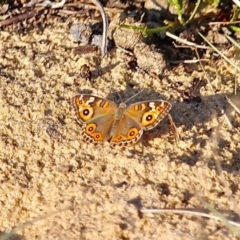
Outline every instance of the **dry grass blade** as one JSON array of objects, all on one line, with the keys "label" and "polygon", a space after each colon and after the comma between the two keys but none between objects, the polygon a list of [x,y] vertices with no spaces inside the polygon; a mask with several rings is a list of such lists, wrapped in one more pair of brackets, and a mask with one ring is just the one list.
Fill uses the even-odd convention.
[{"label": "dry grass blade", "polygon": [[168,117],[171,129],[175,139],[175,140],[177,144],[180,140],[180,136],[177,130],[177,128],[174,121],[173,120],[171,115],[169,114],[168,113]]},{"label": "dry grass blade", "polygon": [[240,68],[235,64],[221,52],[213,45],[199,32],[198,33],[209,45],[210,46],[222,57],[235,68],[240,72]]},{"label": "dry grass blade", "polygon": [[11,239],[12,236],[18,231],[25,228],[30,225],[39,221],[44,220],[47,218],[62,212],[64,212],[68,210],[71,210],[71,207],[69,207],[67,208],[50,213],[39,217],[37,217],[30,221],[28,221],[20,225],[9,232],[8,233],[4,233],[0,235],[0,240],[4,240]]},{"label": "dry grass blade", "polygon": [[232,101],[232,100],[227,97],[226,96],[227,101],[234,109],[238,114],[240,114],[240,110]]},{"label": "dry grass blade", "polygon": [[97,0],[92,0],[93,3],[99,8],[103,21],[103,27],[102,44],[101,48],[102,56],[103,57],[105,57],[107,53],[107,39],[108,23],[108,19],[103,7],[101,3]]},{"label": "dry grass blade", "polygon": [[225,34],[225,37],[238,48],[240,49],[240,45],[231,37]]},{"label": "dry grass blade", "polygon": [[[141,209],[140,211],[143,213],[161,213],[180,214],[187,214],[197,216],[206,217],[208,218],[217,220],[225,223],[226,220],[229,224],[230,224],[239,228],[240,228],[240,223],[235,222],[230,220],[226,218],[221,214],[213,208],[211,208],[211,212],[213,213],[216,215],[209,214],[211,213],[209,211],[205,209],[201,210],[189,209]],[[214,213],[218,213],[219,214],[216,214]],[[215,211],[212,211],[213,210]]]},{"label": "dry grass blade", "polygon": [[204,49],[210,49],[209,47],[195,44],[195,43],[188,41],[185,39],[180,38],[173,34],[167,31],[166,34],[167,36],[173,39],[182,43],[191,47],[194,47]]},{"label": "dry grass blade", "polygon": [[209,59],[199,59],[201,60],[197,59],[192,59],[194,60],[185,60],[171,61],[170,62],[174,64],[183,63],[189,63],[187,64],[197,63],[201,61],[201,62],[206,61],[204,62],[209,62]]},{"label": "dry grass blade", "polygon": [[239,8],[240,6],[240,1],[238,0],[232,0]]},{"label": "dry grass blade", "polygon": [[240,231],[233,226],[235,226],[239,228],[240,227],[240,223],[238,223],[231,221],[225,217],[213,207],[209,204],[205,203],[205,205],[214,216],[222,222],[224,223],[224,224],[235,236],[240,237]]},{"label": "dry grass blade", "polygon": [[[218,104],[218,105],[221,110],[221,112],[224,117],[226,121],[226,122],[230,128],[234,128],[233,127],[230,121],[225,112],[225,111],[221,105],[222,105],[216,97],[214,97],[215,100]],[[204,68],[201,61],[199,62],[202,69],[205,74],[207,80],[213,95],[214,96],[215,94],[215,93],[210,80],[209,77]],[[196,54],[198,58],[199,59],[200,59],[197,49],[196,50]]]}]

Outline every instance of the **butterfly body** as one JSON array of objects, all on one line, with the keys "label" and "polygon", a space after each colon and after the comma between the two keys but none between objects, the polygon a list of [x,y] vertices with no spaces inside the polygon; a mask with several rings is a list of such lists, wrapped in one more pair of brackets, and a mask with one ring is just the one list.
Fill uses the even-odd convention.
[{"label": "butterfly body", "polygon": [[154,128],[163,118],[167,114],[171,108],[171,103],[162,100],[144,101],[132,104],[128,106],[124,103],[120,103],[118,107],[113,101],[88,94],[82,94],[74,97],[73,102],[77,117],[77,120],[82,127],[83,137],[89,142],[101,143],[107,141],[109,141],[111,145],[128,145],[137,142],[141,137],[144,130],[148,130]]}]

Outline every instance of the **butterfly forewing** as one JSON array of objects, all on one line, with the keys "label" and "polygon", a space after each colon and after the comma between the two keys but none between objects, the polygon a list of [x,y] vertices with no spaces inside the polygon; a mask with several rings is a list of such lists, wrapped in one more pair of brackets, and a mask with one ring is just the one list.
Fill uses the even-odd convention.
[{"label": "butterfly forewing", "polygon": [[83,95],[78,95],[73,98],[73,104],[78,120],[81,124],[91,121],[102,116],[111,115],[116,111],[117,107],[117,106],[114,102],[95,96],[88,94],[81,94]]},{"label": "butterfly forewing", "polygon": [[161,120],[165,117],[170,110],[171,109],[171,105],[169,102],[161,100],[154,100],[152,101],[144,101],[129,105],[127,109],[126,110],[126,115],[135,119],[139,122],[140,126],[145,130],[149,130],[153,128],[157,125],[158,125]]},{"label": "butterfly forewing", "polygon": [[117,108],[116,104],[108,100],[102,98],[87,94],[81,94],[83,95],[78,95],[73,98],[73,103],[74,107],[77,117],[77,119],[82,128],[84,138],[89,142],[101,142],[108,141],[110,138],[111,127],[113,123],[114,119],[114,115]]}]

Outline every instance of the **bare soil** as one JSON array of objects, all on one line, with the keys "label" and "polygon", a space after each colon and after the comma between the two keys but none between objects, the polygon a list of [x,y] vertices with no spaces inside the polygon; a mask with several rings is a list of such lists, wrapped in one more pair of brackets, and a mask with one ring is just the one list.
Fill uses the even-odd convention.
[{"label": "bare soil", "polygon": [[[79,45],[74,42],[69,30],[70,26],[77,22],[73,16],[63,21],[54,21],[46,26],[43,32],[31,31],[23,35],[5,30],[0,31],[0,183],[0,230],[4,235],[16,227],[20,227],[11,237],[18,240],[45,239],[204,239],[235,239],[233,233],[220,222],[190,215],[141,213],[139,209],[166,208],[174,208],[206,209],[205,203],[209,203],[216,209],[230,219],[239,220],[240,200],[240,152],[239,116],[227,102],[226,95],[239,103],[238,94],[233,98],[236,83],[238,93],[239,84],[239,73],[222,59],[210,60],[204,63],[204,73],[199,64],[179,65],[167,67],[162,75],[155,76],[141,69],[132,69],[126,60],[128,54],[116,47],[109,51],[107,57],[102,59],[99,52],[76,55],[73,49]],[[173,106],[171,113],[181,139],[177,143],[167,118],[152,130],[144,133],[140,143],[134,146],[125,148],[112,148],[106,144],[97,146],[84,142],[71,102],[72,97],[79,93],[88,92],[101,97],[108,98],[118,103],[127,99],[143,89],[131,102],[160,98],[170,101]],[[92,76],[90,80],[80,76],[80,69],[83,64],[89,65]],[[226,53],[239,66],[239,51],[232,47]],[[197,86],[193,83],[203,80]],[[92,21],[82,18],[82,22]],[[23,226],[28,220],[30,225]]]}]

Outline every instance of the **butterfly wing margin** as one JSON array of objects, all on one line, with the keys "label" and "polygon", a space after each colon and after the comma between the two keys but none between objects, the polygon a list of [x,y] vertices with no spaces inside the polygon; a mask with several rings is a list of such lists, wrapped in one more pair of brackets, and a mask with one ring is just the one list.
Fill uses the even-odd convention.
[{"label": "butterfly wing margin", "polygon": [[167,115],[170,110],[172,106],[169,102],[162,100],[153,100],[151,101],[147,101],[139,102],[129,105],[126,110],[125,114],[131,118],[135,119],[143,129],[144,130],[149,130],[153,128],[158,125],[161,120]]}]

